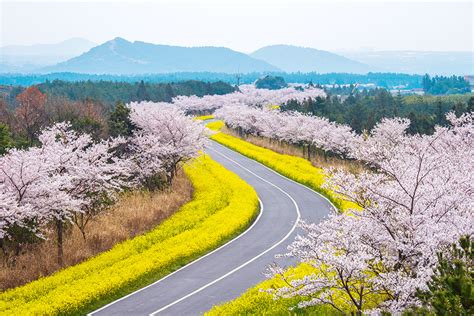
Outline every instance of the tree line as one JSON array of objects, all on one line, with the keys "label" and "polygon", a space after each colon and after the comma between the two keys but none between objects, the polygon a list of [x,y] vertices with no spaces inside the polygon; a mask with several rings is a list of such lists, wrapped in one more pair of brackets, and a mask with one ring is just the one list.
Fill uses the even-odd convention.
[{"label": "tree line", "polygon": [[453,76],[449,77],[441,76],[435,76],[431,78],[427,73],[422,79],[422,83],[423,89],[426,93],[434,95],[449,94],[460,94],[467,93],[471,92],[470,83],[460,76]]},{"label": "tree line", "polygon": [[236,90],[231,85],[221,82],[213,82],[189,81],[185,82],[160,84],[140,82],[133,83],[119,82],[93,81],[69,82],[57,80],[26,88],[22,87],[10,87],[3,92],[3,97],[0,97],[0,154],[4,153],[6,148],[17,147],[27,147],[38,143],[37,137],[40,130],[56,122],[70,122],[74,130],[83,133],[88,133],[95,140],[119,135],[124,132],[124,125],[128,124],[126,120],[127,110],[124,106],[125,103],[142,101],[167,102],[180,95],[193,95],[202,96],[210,94],[225,94]]},{"label": "tree line", "polygon": [[446,113],[453,110],[458,116],[464,113],[474,111],[474,97],[470,94],[465,95],[437,96],[424,96],[414,95],[410,96],[392,95],[387,89],[379,88],[370,90],[354,91],[348,95],[339,95],[328,93],[326,97],[318,97],[300,102],[290,101],[281,107],[281,111],[296,111],[326,118],[332,121],[349,125],[357,132],[370,131],[383,118],[398,117],[410,119],[409,133],[432,134],[436,125],[446,125]]},{"label": "tree line", "polygon": [[[58,80],[43,82],[35,86],[42,92],[50,96],[63,97],[73,101],[77,101],[92,100],[111,107],[119,101],[126,103],[136,101],[170,102],[173,97],[180,95],[196,95],[198,96],[229,93],[235,91],[234,87],[221,81],[213,82],[208,82],[192,80],[180,82],[156,83],[142,81],[132,82],[96,81],[91,80],[74,82]],[[21,86],[13,86],[9,89],[5,90],[4,97],[11,107],[17,106],[16,97],[26,89]]]},{"label": "tree line", "polygon": [[132,83],[142,81],[153,83],[159,83],[178,82],[196,80],[210,82],[215,82],[222,81],[233,85],[248,84],[253,83],[257,80],[267,75],[283,77],[286,82],[300,83],[339,84],[345,84],[358,83],[365,84],[372,83],[378,86],[389,88],[395,86],[405,85],[409,88],[422,88],[422,76],[398,73],[374,73],[370,72],[366,74],[338,73],[333,73],[321,74],[316,72],[302,73],[298,72],[294,73],[274,72],[262,73],[256,72],[252,73],[238,74],[217,73],[209,72],[186,72],[163,74],[139,75],[96,75],[92,74],[66,73],[38,74],[30,74],[26,75],[14,74],[0,74],[0,84],[5,85],[14,85],[29,86],[57,80],[73,82],[82,81],[90,81],[97,82],[101,81],[124,82]]}]

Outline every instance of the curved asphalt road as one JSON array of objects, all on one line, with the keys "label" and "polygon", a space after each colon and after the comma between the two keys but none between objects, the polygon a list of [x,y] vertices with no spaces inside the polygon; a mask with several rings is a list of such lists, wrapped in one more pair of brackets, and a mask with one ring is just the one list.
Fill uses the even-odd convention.
[{"label": "curved asphalt road", "polygon": [[315,222],[319,221],[331,211],[332,207],[328,201],[317,193],[278,174],[257,162],[212,141],[206,152],[215,160],[231,171],[237,174],[255,189],[261,201],[262,210],[258,218],[248,230],[229,243],[160,280],[125,297],[109,304],[90,314],[97,315],[198,315],[208,310],[214,305],[236,298],[246,290],[265,279],[263,273],[268,264],[276,261],[282,264],[291,264],[285,259],[275,259],[276,254],[285,253],[287,245],[291,243],[298,231],[295,225],[299,218]]}]

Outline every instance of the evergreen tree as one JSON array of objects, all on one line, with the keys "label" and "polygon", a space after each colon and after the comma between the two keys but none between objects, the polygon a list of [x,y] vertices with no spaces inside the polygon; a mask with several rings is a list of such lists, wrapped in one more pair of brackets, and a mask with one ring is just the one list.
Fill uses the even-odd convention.
[{"label": "evergreen tree", "polygon": [[436,103],[436,124],[439,125],[446,125],[447,123],[445,115],[446,115],[444,111],[443,110],[443,106],[441,100],[438,100]]},{"label": "evergreen tree", "polygon": [[431,90],[432,84],[430,76],[427,74],[425,74],[422,79],[422,85],[423,89],[425,92],[429,92]]},{"label": "evergreen tree", "polygon": [[7,149],[11,146],[11,142],[9,129],[7,125],[0,123],[0,155],[2,155],[6,153]]},{"label": "evergreen tree", "polygon": [[174,97],[176,96],[173,90],[173,88],[170,83],[166,84],[164,92],[164,101],[167,102],[171,102]]},{"label": "evergreen tree", "polygon": [[399,112],[404,106],[404,100],[400,92],[399,90],[396,96],[393,108],[393,115],[394,117],[398,117],[399,116]]},{"label": "evergreen tree", "polygon": [[145,85],[143,80],[141,80],[138,86],[138,88],[136,96],[137,101],[145,101],[150,100],[150,97],[148,93]]},{"label": "evergreen tree", "polygon": [[473,284],[474,270],[474,244],[469,237],[464,237],[459,241],[459,246],[453,245],[448,254],[438,253],[439,263],[436,271],[428,285],[429,291],[424,292],[420,291],[418,295],[427,309],[433,310],[437,315],[474,315],[474,288]]},{"label": "evergreen tree", "polygon": [[468,102],[467,108],[467,112],[474,112],[474,97],[470,97],[469,101]]},{"label": "evergreen tree", "polygon": [[120,135],[127,136],[131,135],[132,131],[133,131],[134,127],[129,117],[130,112],[130,108],[127,107],[122,101],[118,101],[115,108],[110,114],[108,121],[109,132],[111,136],[115,137]]},{"label": "evergreen tree", "polygon": [[453,111],[455,112],[456,116],[458,116],[463,115],[461,114],[465,112],[464,104],[460,102],[457,102],[453,107]]}]

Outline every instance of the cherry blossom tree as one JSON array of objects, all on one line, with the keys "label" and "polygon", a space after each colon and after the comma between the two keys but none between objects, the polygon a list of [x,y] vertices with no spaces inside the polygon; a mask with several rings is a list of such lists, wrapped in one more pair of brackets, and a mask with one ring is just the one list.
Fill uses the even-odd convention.
[{"label": "cherry blossom tree", "polygon": [[332,152],[343,156],[348,154],[350,148],[354,146],[354,143],[358,137],[349,126],[339,124],[331,122],[327,119],[294,112],[281,112],[277,109],[259,108],[244,106],[227,106],[216,110],[215,116],[223,120],[230,127],[237,130],[240,134],[249,134],[266,137],[306,147],[310,159],[311,147],[315,147],[325,151]]},{"label": "cherry blossom tree", "polygon": [[129,105],[131,109],[130,118],[133,123],[139,128],[134,134],[131,141],[134,154],[133,153],[132,158],[135,163],[135,169],[141,176],[144,180],[160,172],[164,172],[167,183],[170,183],[176,174],[181,163],[197,156],[204,147],[207,139],[205,127],[195,121],[190,117],[186,116],[184,112],[176,107],[165,103],[142,102],[140,103],[132,103]]},{"label": "cherry blossom tree", "polygon": [[51,209],[69,209],[78,205],[62,190],[67,182],[65,178],[50,175],[51,167],[49,157],[45,155],[42,148],[33,147],[27,150],[21,150],[13,149],[0,158],[0,229],[0,238],[2,242],[9,241],[14,244],[16,254],[20,251],[22,244],[31,239],[32,234],[41,237],[42,233],[40,227],[49,221]]},{"label": "cherry blossom tree", "polygon": [[318,97],[325,97],[326,95],[322,89],[311,87],[307,87],[304,89],[297,89],[294,87],[290,87],[278,90],[258,89],[253,85],[240,85],[238,91],[229,94],[221,95],[207,95],[202,97],[192,96],[180,96],[173,98],[172,103],[187,113],[196,114],[200,114],[211,113],[217,109],[227,106],[231,107],[241,105],[258,107],[262,107],[274,105],[282,105],[291,100],[295,100],[301,102]]},{"label": "cherry blossom tree", "polygon": [[[4,156],[0,157],[0,239],[9,238],[21,242],[23,235],[27,237],[30,232],[42,237],[50,222],[54,222],[56,232],[58,248],[58,262],[62,263],[64,222],[75,222],[85,238],[85,227],[90,217],[103,209],[107,201],[112,201],[115,197],[115,193],[127,185],[131,172],[130,162],[116,158],[112,149],[125,140],[119,139],[97,143],[93,142],[90,135],[77,133],[71,130],[70,123],[59,123],[43,131],[39,138],[42,147],[34,147],[24,150],[13,149]],[[15,237],[12,232],[18,233]]]},{"label": "cherry blossom tree", "polygon": [[58,123],[42,132],[39,139],[42,144],[43,153],[48,156],[49,172],[49,177],[56,176],[68,181],[61,190],[67,193],[71,199],[78,203],[77,207],[55,209],[51,209],[51,215],[56,222],[58,238],[62,237],[62,222],[71,221],[76,224],[85,239],[86,238],[85,227],[91,218],[102,211],[116,199],[116,193],[131,184],[127,181],[131,175],[131,164],[126,160],[118,158],[113,149],[126,142],[124,138],[118,138],[94,142],[89,134],[79,134],[72,129],[70,123]]},{"label": "cherry blossom tree", "polygon": [[[272,292],[278,296],[290,297],[300,295],[309,298],[301,303],[301,307],[323,303],[341,309],[341,296],[347,305],[359,312],[368,306],[371,297],[378,296],[382,301],[378,309],[399,313],[409,307],[420,303],[415,295],[417,290],[425,290],[437,263],[437,252],[444,250],[464,236],[472,236],[474,230],[473,201],[474,165],[474,135],[473,113],[457,118],[452,114],[448,115],[451,127],[437,127],[434,135],[406,135],[409,120],[385,119],[376,126],[369,137],[358,139],[358,144],[351,148],[351,156],[367,163],[372,170],[355,175],[342,170],[328,170],[329,178],[327,187],[356,203],[361,209],[334,214],[320,224],[301,224],[307,235],[298,237],[290,247],[286,256],[295,257],[314,266],[318,272],[301,279],[288,281],[288,286]],[[270,272],[280,274],[283,269],[271,266]]]}]

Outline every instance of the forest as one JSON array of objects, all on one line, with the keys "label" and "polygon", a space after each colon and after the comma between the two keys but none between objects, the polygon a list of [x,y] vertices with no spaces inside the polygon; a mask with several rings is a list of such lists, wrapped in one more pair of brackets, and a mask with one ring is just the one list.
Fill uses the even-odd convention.
[{"label": "forest", "polygon": [[373,83],[378,86],[387,87],[406,85],[410,88],[418,88],[422,87],[422,76],[396,73],[370,73],[366,74],[336,73],[321,74],[316,72],[304,73],[250,73],[234,74],[203,72],[184,72],[178,73],[143,75],[130,76],[124,75],[96,75],[90,74],[68,73],[36,74],[0,74],[0,85],[19,85],[24,86],[35,85],[50,81],[58,80],[74,82],[77,81],[103,81],[126,82],[132,83],[142,81],[153,83],[162,83],[195,80],[210,82],[222,81],[227,82],[233,85],[249,84],[266,75],[283,77],[286,82],[305,83],[313,82],[323,84],[349,84],[357,82],[363,84]]},{"label": "forest", "polygon": [[234,87],[222,82],[209,83],[198,81],[191,81],[176,83],[159,84],[139,82],[134,83],[98,82],[86,81],[73,83],[61,81],[53,81],[26,88],[20,87],[9,87],[0,99],[0,152],[4,152],[6,148],[30,146],[37,143],[37,137],[40,130],[54,123],[68,121],[74,130],[90,134],[95,140],[106,138],[111,135],[116,137],[124,128],[124,117],[129,114],[123,104],[135,101],[151,100],[157,102],[169,102],[178,95],[192,95],[223,94],[235,91]]},{"label": "forest", "polygon": [[332,121],[347,124],[357,132],[369,131],[384,117],[390,118],[395,117],[409,118],[411,123],[408,131],[412,134],[429,134],[433,132],[435,125],[446,125],[445,114],[453,110],[457,115],[474,110],[474,98],[473,94],[436,96],[426,95],[413,95],[403,96],[399,94],[394,96],[385,89],[381,88],[359,91],[349,88],[349,95],[339,95],[329,92],[326,97],[319,97],[301,102],[290,101],[280,108],[284,111],[297,111],[327,118]]},{"label": "forest", "polygon": [[[115,116],[124,115],[124,104],[136,101],[170,102],[183,96],[224,95],[236,91],[236,87],[220,81],[214,82],[189,81],[174,83],[153,83],[141,81],[133,83],[104,81],[89,81],[69,82],[56,80],[25,88],[17,86],[3,88],[0,100],[0,152],[9,147],[20,147],[33,144],[40,129],[54,122],[69,121],[76,130],[89,133],[95,140],[117,134],[117,124],[113,121]],[[346,124],[359,133],[370,130],[384,117],[396,117],[409,118],[411,123],[408,131],[413,134],[431,134],[435,125],[446,125],[445,114],[453,110],[457,115],[474,110],[474,98],[471,94],[434,96],[430,95],[393,95],[387,90],[382,88],[358,90],[351,86],[340,88],[325,88],[325,95],[311,95],[304,99],[295,100],[290,98],[281,103],[281,111],[296,111],[326,118],[334,122]],[[267,76],[258,81],[272,88],[274,77],[279,88],[286,86],[284,78]],[[189,104],[185,105],[189,111],[193,103],[186,99]],[[432,82],[440,82],[435,77]],[[266,91],[264,88],[255,91]]]}]

